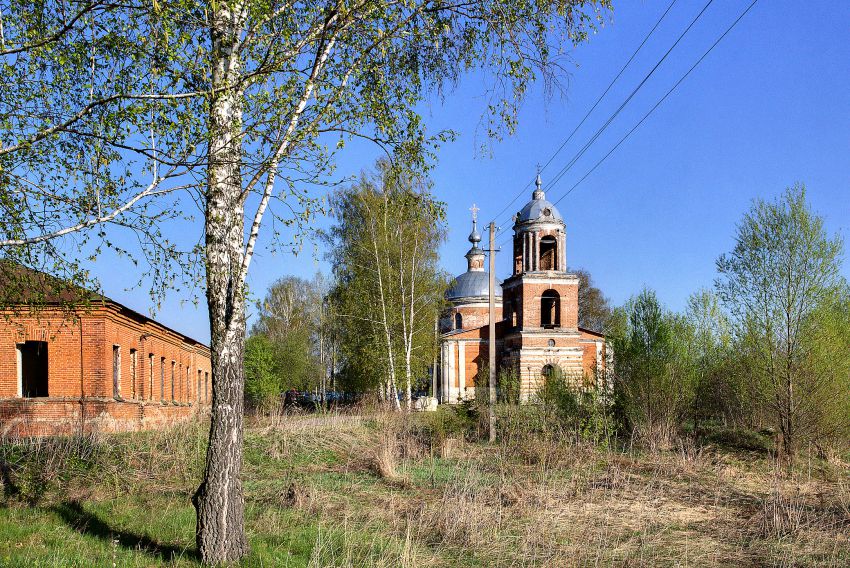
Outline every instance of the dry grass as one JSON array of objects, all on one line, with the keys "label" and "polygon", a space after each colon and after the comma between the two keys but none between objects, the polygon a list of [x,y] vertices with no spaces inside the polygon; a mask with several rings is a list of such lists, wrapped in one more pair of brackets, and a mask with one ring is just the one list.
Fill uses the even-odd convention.
[{"label": "dry grass", "polygon": [[[839,457],[806,461],[791,479],[778,476],[768,456],[730,452],[681,440],[671,450],[643,453],[594,447],[554,431],[509,431],[495,447],[455,435],[423,435],[422,416],[329,414],[273,417],[252,421],[246,431],[245,470],[246,492],[254,547],[261,536],[278,555],[277,539],[292,533],[295,520],[313,523],[304,560],[287,565],[328,566],[637,566],[850,566],[850,468]],[[75,448],[59,446],[70,442],[31,442],[29,446],[4,446],[5,456],[22,464],[36,457],[43,462],[46,492],[96,502],[126,493],[153,491],[183,504],[196,485],[202,464],[204,424],[195,424],[161,432],[83,441]],[[69,478],[66,471],[93,460],[98,463]],[[282,557],[271,555],[263,561],[275,566]]]},{"label": "dry grass", "polygon": [[558,441],[556,436],[514,436],[511,444],[489,447],[448,438],[439,447],[410,450],[409,428],[375,419],[379,431],[361,437],[361,448],[349,448],[347,455],[359,453],[372,457],[366,460],[348,459],[342,469],[349,473],[362,471],[383,480],[376,484],[362,484],[355,475],[343,489],[318,487],[312,510],[329,519],[345,511],[346,522],[372,527],[426,546],[433,556],[416,560],[421,564],[509,566],[655,565],[700,566],[753,565],[808,565],[841,566],[850,563],[850,484],[847,466],[840,461],[822,462],[815,477],[778,479],[768,458],[730,453],[681,441],[674,449],[647,454],[629,453]]}]

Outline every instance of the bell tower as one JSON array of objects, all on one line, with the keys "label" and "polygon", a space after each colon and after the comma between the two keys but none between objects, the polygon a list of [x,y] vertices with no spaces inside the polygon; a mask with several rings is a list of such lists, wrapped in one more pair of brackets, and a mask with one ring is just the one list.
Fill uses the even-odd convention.
[{"label": "bell tower", "polygon": [[566,272],[566,240],[565,225],[555,206],[547,201],[542,186],[542,181],[539,174],[535,182],[536,188],[532,195],[532,200],[514,216],[513,256],[514,260],[513,275],[529,272]]},{"label": "bell tower", "polygon": [[579,346],[578,313],[578,277],[567,272],[565,222],[557,208],[547,200],[538,172],[531,200],[514,216],[513,261],[513,273],[503,284],[503,311],[507,332],[504,342],[505,360],[517,370],[521,378],[521,396],[526,399],[539,389],[543,376],[554,368],[561,372],[582,374],[582,352]]}]

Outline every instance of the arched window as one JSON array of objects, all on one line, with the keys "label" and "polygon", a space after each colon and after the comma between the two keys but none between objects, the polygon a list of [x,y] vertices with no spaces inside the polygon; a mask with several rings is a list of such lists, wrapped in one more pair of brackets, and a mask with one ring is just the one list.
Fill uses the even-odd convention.
[{"label": "arched window", "polygon": [[558,270],[557,263],[557,245],[555,237],[549,236],[545,236],[540,239],[540,270]]},{"label": "arched window", "polygon": [[541,326],[547,328],[560,327],[560,298],[558,293],[551,289],[544,292],[541,297]]},{"label": "arched window", "polygon": [[463,325],[462,316],[459,312],[455,314],[455,329],[463,329]]},{"label": "arched window", "polygon": [[563,374],[560,367],[558,365],[548,364],[542,368],[541,374],[544,380],[559,379],[563,377]]}]

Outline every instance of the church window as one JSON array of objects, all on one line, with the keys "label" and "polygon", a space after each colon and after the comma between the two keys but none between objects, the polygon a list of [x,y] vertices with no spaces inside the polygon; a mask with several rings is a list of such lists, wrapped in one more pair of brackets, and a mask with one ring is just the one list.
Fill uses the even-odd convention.
[{"label": "church window", "polygon": [[514,274],[520,274],[523,270],[523,241],[521,235],[517,234],[514,238]]},{"label": "church window", "polygon": [[171,380],[170,384],[171,400],[174,401],[175,399],[175,374],[176,362],[171,360]]},{"label": "church window", "polygon": [[563,374],[561,369],[558,365],[548,364],[542,368],[541,374],[544,380],[559,379],[563,378]]},{"label": "church window", "polygon": [[555,340],[553,339],[549,339],[548,342],[548,346],[551,347],[555,347]]},{"label": "church window", "polygon": [[543,293],[541,299],[541,326],[547,328],[560,327],[560,298],[558,293],[554,290],[549,289]]},{"label": "church window", "polygon": [[555,238],[551,236],[546,236],[541,238],[539,246],[540,248],[540,270],[558,270],[556,256],[557,243]]},{"label": "church window", "polygon": [[455,328],[458,329],[463,329],[463,321],[462,314],[460,313],[456,313],[455,316]]}]

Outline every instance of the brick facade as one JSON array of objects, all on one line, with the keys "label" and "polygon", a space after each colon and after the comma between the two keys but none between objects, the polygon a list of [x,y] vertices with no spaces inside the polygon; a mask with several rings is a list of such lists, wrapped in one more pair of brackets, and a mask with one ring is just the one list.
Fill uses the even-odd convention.
[{"label": "brick facade", "polygon": [[[69,312],[49,306],[37,312],[7,312],[0,324],[0,435],[32,435],[65,434],[89,431],[124,431],[154,428],[188,417],[207,407],[212,395],[210,358],[207,346],[108,299],[102,299],[90,307]],[[46,393],[37,373],[31,370],[46,362]]]}]

